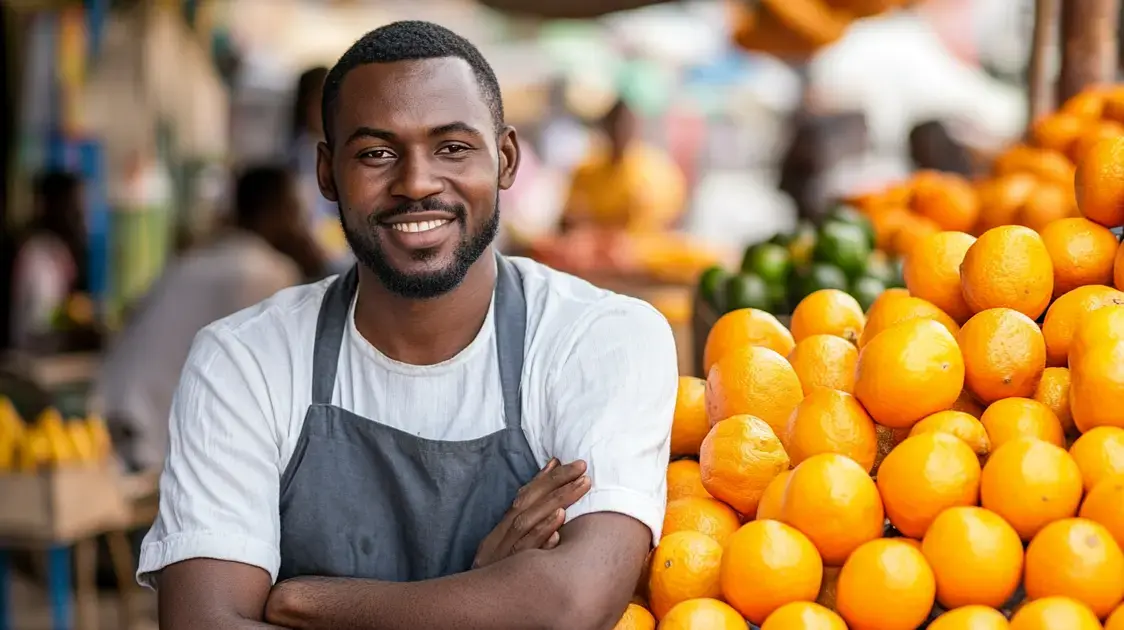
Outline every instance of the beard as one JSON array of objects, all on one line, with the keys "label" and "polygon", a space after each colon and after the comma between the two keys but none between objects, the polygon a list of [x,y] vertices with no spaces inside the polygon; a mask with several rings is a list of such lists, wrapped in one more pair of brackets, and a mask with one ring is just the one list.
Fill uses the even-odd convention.
[{"label": "beard", "polygon": [[[370,214],[361,228],[353,229],[345,219],[342,204],[337,204],[341,224],[348,244],[359,263],[374,273],[389,291],[406,299],[432,299],[450,292],[461,284],[472,265],[480,258],[495,239],[499,230],[499,196],[497,191],[492,213],[475,233],[469,233],[467,226],[467,212],[462,204],[451,205],[430,199],[404,204],[391,211]],[[406,272],[396,268],[386,259],[377,236],[379,229],[387,229],[379,224],[380,217],[424,211],[443,211],[453,214],[461,232],[461,238],[453,253],[452,260],[443,267],[422,272]],[[424,262],[432,260],[440,254],[436,249],[417,250],[413,255],[414,260]]]}]

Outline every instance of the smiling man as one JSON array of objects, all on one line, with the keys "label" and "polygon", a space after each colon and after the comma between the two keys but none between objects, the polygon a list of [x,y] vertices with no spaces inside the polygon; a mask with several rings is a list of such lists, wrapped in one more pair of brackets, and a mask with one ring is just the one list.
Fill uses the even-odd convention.
[{"label": "smiling man", "polygon": [[347,51],[328,75],[322,101],[326,142],[318,147],[318,179],[323,196],[334,202],[359,265],[339,277],[288,290],[204,329],[196,338],[171,413],[170,450],[161,484],[161,511],[143,546],[138,578],[159,590],[160,624],[165,630],[284,628],[428,629],[611,628],[627,604],[648,550],[659,537],[663,516],[668,445],[677,379],[674,343],[667,322],[651,307],[525,260],[497,256],[491,245],[499,224],[498,192],[512,185],[520,161],[516,131],[504,123],[500,90],[491,68],[471,44],[444,28],[424,22],[398,22],[369,33]]}]

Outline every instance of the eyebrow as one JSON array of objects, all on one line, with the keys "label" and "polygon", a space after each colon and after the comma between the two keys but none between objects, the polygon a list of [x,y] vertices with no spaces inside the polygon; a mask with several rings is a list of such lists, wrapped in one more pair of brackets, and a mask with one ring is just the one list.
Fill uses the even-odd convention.
[{"label": "eyebrow", "polygon": [[[429,137],[433,137],[456,133],[464,133],[478,137],[482,137],[480,131],[465,122],[457,121],[431,128],[428,132]],[[347,139],[347,143],[364,138],[371,138],[392,141],[397,139],[398,135],[390,131],[371,127],[361,126],[351,133]]]}]

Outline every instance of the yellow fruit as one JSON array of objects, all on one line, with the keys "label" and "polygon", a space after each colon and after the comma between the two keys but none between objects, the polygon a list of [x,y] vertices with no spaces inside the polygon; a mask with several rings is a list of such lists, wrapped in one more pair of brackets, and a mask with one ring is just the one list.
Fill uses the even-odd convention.
[{"label": "yellow fruit", "polygon": [[1055,596],[1069,597],[1086,605],[1100,618],[1106,617],[1124,598],[1124,553],[1103,526],[1086,519],[1074,518],[1053,522],[1042,529],[1029,544],[1026,554],[1025,589],[1030,600]]},{"label": "yellow fruit", "polygon": [[1044,372],[1032,398],[1047,406],[1055,415],[1061,423],[1064,433],[1072,435],[1076,430],[1069,407],[1070,373],[1067,367],[1048,367]]},{"label": "yellow fruit", "polygon": [[680,498],[693,497],[712,498],[702,485],[700,465],[696,461],[685,459],[669,463],[667,474],[667,489],[668,501],[673,501]]},{"label": "yellow fruit", "polygon": [[1124,138],[1118,137],[1099,141],[1082,155],[1075,176],[1075,192],[1078,205],[1083,215],[1090,220],[1109,228],[1124,226],[1124,170],[1121,166],[1124,162]]},{"label": "yellow fruit", "polygon": [[1074,442],[1069,451],[1081,471],[1086,492],[1090,491],[1103,479],[1118,474],[1124,474],[1124,429],[1113,427],[1096,427],[1084,434]]},{"label": "yellow fruit", "polygon": [[949,434],[934,432],[908,438],[894,449],[883,462],[878,473],[877,484],[886,514],[893,525],[906,536],[921,539],[937,515],[951,507],[976,505],[978,501],[981,470],[977,455],[962,441]]},{"label": "yellow fruit", "polygon": [[1059,297],[1048,309],[1042,326],[1042,335],[1045,341],[1048,365],[1055,367],[1067,365],[1069,352],[1074,336],[1088,314],[1110,305],[1124,305],[1124,293],[1111,287],[1098,285],[1091,285],[1077,288]]},{"label": "yellow fruit", "polygon": [[965,301],[961,289],[960,266],[968,250],[975,241],[975,237],[962,232],[942,232],[928,237],[916,246],[904,263],[903,274],[906,285],[911,295],[929,302],[936,306],[958,323],[966,322],[973,313]]},{"label": "yellow fruit", "polygon": [[1046,345],[1041,331],[1035,322],[1022,313],[1006,308],[993,308],[976,313],[962,327],[958,339],[965,367],[965,386],[977,399],[987,403],[1014,396],[1028,397],[1032,395],[1046,364]]},{"label": "yellow fruit", "polygon": [[867,321],[858,345],[860,349],[864,347],[875,337],[880,333],[899,324],[918,319],[924,319],[936,321],[946,328],[954,337],[959,333],[959,326],[950,316],[928,301],[915,297],[905,296],[886,299],[881,303],[876,300],[868,314]]},{"label": "yellow fruit", "polygon": [[856,549],[845,562],[839,577],[836,598],[838,611],[852,630],[916,630],[928,617],[934,602],[935,592],[935,578],[922,553],[913,546],[895,539],[878,539],[869,542]]},{"label": "yellow fruit", "polygon": [[702,442],[710,428],[706,407],[706,381],[695,377],[684,376],[679,379],[671,436],[671,455],[697,455]]},{"label": "yellow fruit", "polygon": [[765,623],[761,626],[761,630],[848,630],[842,618],[827,608],[812,602],[794,602],[780,607],[766,619]]},{"label": "yellow fruit", "polygon": [[1024,541],[1028,541],[1044,527],[1053,521],[1074,516],[1080,503],[1082,494],[1082,478],[1077,465],[1064,449],[1036,438],[1019,438],[1001,445],[993,451],[983,469],[980,492],[982,506],[1000,515],[1016,530]]},{"label": "yellow fruit", "polygon": [[679,603],[659,622],[658,630],[745,630],[745,621],[735,610],[728,605],[715,599],[697,599]]},{"label": "yellow fruit", "polygon": [[858,357],[858,351],[852,343],[834,335],[812,335],[798,342],[788,359],[801,384],[803,393],[807,395],[815,387],[824,387],[850,393],[854,390],[855,367]]},{"label": "yellow fruit", "polygon": [[766,520],[747,523],[732,536],[726,549],[721,571],[722,593],[726,601],[743,616],[758,625],[778,608],[791,602],[815,600],[821,585],[823,564],[815,548],[805,535],[793,528],[778,521]]},{"label": "yellow fruit", "polygon": [[1107,529],[1120,546],[1124,549],[1124,475],[1116,475],[1102,480],[1089,492],[1080,509],[1079,516],[1099,523]]},{"label": "yellow fruit", "polygon": [[796,343],[813,335],[823,334],[837,336],[856,344],[865,324],[865,317],[861,307],[855,298],[845,292],[834,289],[823,289],[812,293],[806,297],[797,305],[792,314],[791,325],[792,335]]},{"label": "yellow fruit", "polygon": [[1010,630],[1087,630],[1101,630],[1100,624],[1094,613],[1086,606],[1068,597],[1049,597],[1029,602],[1020,608],[1011,619]]},{"label": "yellow fruit", "polygon": [[1113,266],[1118,243],[1116,237],[1109,229],[1081,217],[1074,217],[1054,221],[1041,230],[1041,236],[1049,252],[1054,271],[1054,298],[1060,296],[1080,286],[1110,284],[1113,276]]},{"label": "yellow fruit", "polygon": [[698,598],[717,598],[721,595],[720,572],[724,547],[711,537],[696,531],[681,531],[663,537],[652,555],[649,573],[649,600],[651,611],[657,619],[665,616],[671,608],[680,602]]},{"label": "yellow fruit", "polygon": [[948,410],[933,414],[916,423],[910,431],[909,436],[913,437],[924,433],[939,432],[947,433],[956,437],[963,441],[981,458],[985,458],[990,451],[991,445],[986,431],[982,423],[978,419],[967,413],[959,411]]},{"label": "yellow fruit", "polygon": [[759,520],[781,520],[784,495],[792,470],[786,470],[777,475],[766,488],[759,503],[755,518]]},{"label": "yellow fruit", "polygon": [[1070,368],[1071,381],[1070,392],[1070,408],[1077,430],[1087,432],[1098,426],[1104,426],[1124,428],[1124,414],[1119,413],[1124,407],[1124,342],[1110,342],[1071,353]]},{"label": "yellow fruit", "polygon": [[782,441],[793,466],[798,465],[810,457],[823,453],[837,453],[851,458],[868,471],[872,468],[877,452],[877,437],[874,423],[866,411],[853,396],[847,393],[830,389],[818,388],[809,393],[793,412],[788,422]]},{"label": "yellow fruit", "polygon": [[1115,610],[1105,621],[1104,630],[1124,630],[1124,604]]},{"label": "yellow fruit", "polygon": [[883,506],[875,483],[861,466],[845,456],[830,453],[812,456],[794,469],[787,482],[782,505],[781,520],[805,534],[818,549],[826,565],[839,566],[859,545],[882,536],[884,524]]},{"label": "yellow fruit", "polygon": [[740,526],[740,520],[736,512],[729,506],[717,500],[697,497],[690,497],[671,501],[667,504],[662,531],[664,538],[679,531],[697,531],[712,537],[721,545],[725,545],[729,538]]},{"label": "yellow fruit", "polygon": [[1069,357],[1071,365],[1086,349],[1106,345],[1110,345],[1118,341],[1124,341],[1124,305],[1117,305],[1111,304],[1092,311],[1081,317],[1070,343]]},{"label": "yellow fruit", "polygon": [[931,320],[916,319],[889,328],[872,339],[860,352],[856,374],[855,395],[875,421],[890,428],[908,428],[927,415],[950,408],[960,395],[964,385],[964,362],[955,338],[946,328]]},{"label": "yellow fruit", "polygon": [[938,601],[948,609],[977,605],[999,608],[1008,601],[1017,589],[1022,576],[1024,557],[1022,542],[1016,531],[998,515],[986,509],[972,506],[949,508],[938,515],[929,528],[922,543],[922,550],[935,575]]},{"label": "yellow fruit", "polygon": [[651,613],[643,607],[633,603],[630,603],[621,619],[612,630],[655,630],[656,626],[655,620]]},{"label": "yellow fruit", "polygon": [[984,606],[966,606],[942,614],[928,626],[928,630],[1007,630],[1009,626],[1006,617],[995,609]]},{"label": "yellow fruit", "polygon": [[754,514],[768,484],[780,473],[789,469],[790,461],[778,438],[764,421],[752,416],[742,415],[729,418],[717,424],[704,440],[700,453],[700,468],[703,487],[713,496],[729,505],[742,514]]},{"label": "yellow fruit", "polygon": [[1041,403],[1028,398],[1005,398],[994,403],[987,408],[980,420],[987,431],[993,450],[1010,441],[1022,437],[1031,437],[1040,439],[1060,447],[1065,447],[1065,438],[1061,423],[1049,408]]},{"label": "yellow fruit", "polygon": [[717,320],[709,332],[704,347],[704,374],[708,374],[711,367],[724,355],[732,350],[737,350],[747,346],[757,346],[769,348],[783,356],[787,356],[795,344],[791,333],[771,314],[755,309],[738,309],[725,314]]},{"label": "yellow fruit", "polygon": [[711,367],[707,377],[706,401],[708,417],[712,426],[720,421],[735,415],[751,414],[764,420],[776,434],[782,433],[792,412],[803,397],[802,385],[794,370],[784,357],[769,349],[761,347],[747,346],[727,353]]},{"label": "yellow fruit", "polygon": [[968,250],[961,266],[962,287],[964,298],[974,313],[993,308],[1007,308],[1015,310],[1035,320],[1045,311],[1051,299],[1053,288],[1053,269],[1049,253],[1041,237],[1034,231],[1026,227],[1009,225],[993,228],[983,233]]}]

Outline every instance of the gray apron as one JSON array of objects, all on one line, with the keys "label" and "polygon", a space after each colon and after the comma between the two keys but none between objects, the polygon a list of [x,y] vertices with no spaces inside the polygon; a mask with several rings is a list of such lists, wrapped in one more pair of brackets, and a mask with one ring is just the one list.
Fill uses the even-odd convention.
[{"label": "gray apron", "polygon": [[[309,575],[403,581],[430,579],[469,570],[481,540],[498,524],[519,490],[539,469],[522,429],[520,391],[526,322],[526,303],[519,273],[507,259],[497,256],[494,324],[504,405],[504,429],[477,439],[449,442],[422,438],[331,405],[339,355],[358,278],[355,266],[328,287],[319,313],[313,359],[312,399],[298,442],[280,484],[280,580]],[[500,413],[482,409],[480,413]]]}]

